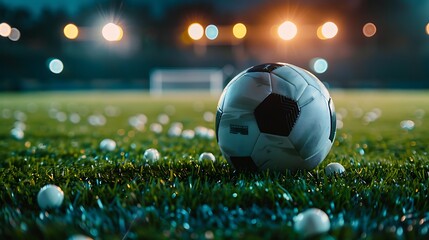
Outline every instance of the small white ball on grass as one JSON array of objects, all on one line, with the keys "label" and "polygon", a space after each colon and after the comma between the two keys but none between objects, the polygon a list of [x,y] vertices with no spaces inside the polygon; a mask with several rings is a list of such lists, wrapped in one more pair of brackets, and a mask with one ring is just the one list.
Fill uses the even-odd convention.
[{"label": "small white ball on grass", "polygon": [[315,208],[311,208],[302,212],[295,217],[294,218],[294,228],[297,233],[304,238],[310,237],[316,235],[325,233],[329,231],[330,227],[330,221],[328,215],[323,211],[319,209]]},{"label": "small white ball on grass", "polygon": [[196,127],[195,127],[194,131],[196,136],[199,137],[200,137],[204,138],[206,135],[208,129],[206,127],[202,126],[198,126]]},{"label": "small white ball on grass", "polygon": [[100,149],[104,151],[114,151],[116,148],[116,142],[114,140],[110,139],[105,139],[100,142]]},{"label": "small white ball on grass", "polygon": [[57,185],[48,184],[41,188],[37,196],[37,200],[38,204],[41,209],[52,209],[60,207],[62,203],[64,198],[64,194],[60,187],[56,186]]},{"label": "small white ball on grass", "polygon": [[181,135],[183,137],[181,138],[187,139],[189,140],[194,138],[195,134],[196,133],[192,130],[186,129],[188,130],[184,130]]},{"label": "small white ball on grass", "polygon": [[168,131],[168,135],[171,137],[179,137],[181,135],[182,131],[182,129],[181,128],[172,126]]},{"label": "small white ball on grass", "polygon": [[212,129],[208,129],[206,134],[205,137],[207,139],[211,140],[215,138],[216,134],[214,130]]},{"label": "small white ball on grass", "polygon": [[77,235],[73,235],[68,238],[68,240],[92,240],[94,239],[85,235],[79,234],[75,234]]},{"label": "small white ball on grass", "polygon": [[345,173],[345,169],[340,163],[332,162],[334,163],[329,163],[325,168],[325,173],[327,176],[331,176],[335,174],[341,174]]},{"label": "small white ball on grass", "polygon": [[150,130],[155,133],[158,134],[160,134],[162,132],[163,128],[161,124],[159,123],[152,123],[150,126]]},{"label": "small white ball on grass", "polygon": [[208,160],[214,162],[215,162],[216,159],[214,155],[210,152],[204,152],[202,153],[201,153],[199,157],[199,161],[204,161]]},{"label": "small white ball on grass", "polygon": [[145,160],[155,162],[153,161],[158,161],[160,158],[160,154],[157,149],[153,148],[150,148],[145,151],[143,156]]},{"label": "small white ball on grass", "polygon": [[24,137],[24,131],[22,129],[18,128],[13,128],[10,132],[11,135],[14,139],[18,140],[22,140]]},{"label": "small white ball on grass", "polygon": [[158,119],[158,122],[164,125],[168,123],[169,123],[170,119],[168,115],[166,114],[160,114],[157,119]]}]

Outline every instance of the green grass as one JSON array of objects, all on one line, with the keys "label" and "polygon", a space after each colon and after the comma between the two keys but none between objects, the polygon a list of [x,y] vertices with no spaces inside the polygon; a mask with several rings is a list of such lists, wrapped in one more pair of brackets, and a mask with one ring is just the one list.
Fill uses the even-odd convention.
[{"label": "green grass", "polygon": [[[203,112],[215,112],[217,98],[203,95],[171,96],[156,98],[137,92],[101,92],[0,94],[0,239],[65,239],[76,234],[81,234],[98,239],[163,239],[167,238],[224,239],[295,239],[299,237],[293,230],[293,217],[305,209],[316,207],[326,212],[331,220],[331,230],[327,234],[315,237],[325,239],[355,239],[359,238],[380,239],[429,239],[429,155],[429,92],[419,91],[400,92],[388,91],[336,91],[332,93],[338,114],[342,112],[344,127],[338,130],[334,145],[328,157],[314,170],[295,173],[237,173],[222,157],[215,140],[196,138],[189,140],[169,137],[166,132],[170,124],[165,125],[162,134],[158,135],[148,130],[149,123],[157,122],[157,115],[168,112],[171,122],[182,122],[185,130],[200,126],[213,128],[214,123],[203,120]],[[43,211],[38,207],[36,197],[40,188],[49,183],[59,185],[66,194],[60,209]],[[25,139],[18,141],[9,136],[16,118],[22,118],[24,112],[26,117]],[[147,128],[140,132],[128,124],[128,118],[143,112],[148,118]],[[339,162],[347,169],[344,176],[326,177],[324,167],[331,162]],[[62,122],[50,117],[56,110],[69,115],[77,112],[81,118],[80,123]],[[148,164],[143,158],[143,152],[150,147],[158,148],[163,160]],[[102,152],[98,146],[103,138],[115,139],[119,147],[113,152]],[[93,114],[103,114],[107,120],[105,126],[91,126],[86,119]],[[208,151],[216,156],[217,162],[198,162],[199,153]],[[365,122],[365,113],[381,111],[381,116],[373,122]],[[415,121],[415,128],[409,131],[402,129],[399,123],[404,120]]]}]

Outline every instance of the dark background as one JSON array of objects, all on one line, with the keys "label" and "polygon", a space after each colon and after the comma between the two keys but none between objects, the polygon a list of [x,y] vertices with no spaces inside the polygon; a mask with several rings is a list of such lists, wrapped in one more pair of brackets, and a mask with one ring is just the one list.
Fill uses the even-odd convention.
[{"label": "dark background", "polygon": [[[429,88],[429,36],[424,29],[429,21],[429,1],[420,0],[364,0],[240,1],[229,0],[197,1],[71,1],[54,1],[50,1],[2,0],[0,4],[0,22],[6,22],[21,31],[21,38],[15,42],[0,36],[0,91],[107,89],[148,89],[150,72],[157,68],[188,68],[207,67],[224,69],[226,81],[249,66],[265,62],[287,62],[308,69],[311,58],[322,57],[328,61],[329,67],[325,73],[316,75],[330,86],[340,88]],[[229,27],[238,22],[245,23],[248,28],[247,36],[241,41],[207,41],[206,47],[194,43],[187,35],[187,25],[196,21],[204,25],[212,24]],[[102,25],[111,20],[124,28],[124,38],[121,42],[110,43],[94,36],[99,33]],[[273,26],[289,19],[298,25],[298,34],[295,40],[283,41],[271,34]],[[338,36],[329,40],[321,40],[316,37],[316,27],[327,21],[334,21],[339,27]],[[70,40],[64,37],[63,28],[68,23],[73,23],[87,33],[86,37]],[[60,58],[64,64],[64,71],[60,74],[54,74],[46,67],[49,58]],[[363,37],[362,28],[367,21],[377,24],[377,32],[373,38]]]}]

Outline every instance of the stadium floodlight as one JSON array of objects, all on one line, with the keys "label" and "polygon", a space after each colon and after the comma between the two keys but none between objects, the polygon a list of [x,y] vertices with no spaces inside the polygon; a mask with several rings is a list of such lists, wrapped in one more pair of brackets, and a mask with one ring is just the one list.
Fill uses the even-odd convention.
[{"label": "stadium floodlight", "polygon": [[204,33],[204,29],[202,25],[198,23],[193,23],[189,25],[188,30],[188,34],[191,39],[195,40],[199,40],[203,37]]},{"label": "stadium floodlight", "polygon": [[8,37],[11,41],[18,41],[20,39],[21,35],[20,31],[16,28],[11,28],[11,31]]},{"label": "stadium floodlight", "polygon": [[328,67],[328,62],[323,58],[314,58],[310,60],[310,68],[315,72],[319,74],[321,74],[327,71]]},{"label": "stadium floodlight", "polygon": [[336,24],[332,22],[325,22],[324,24],[320,26],[317,30],[317,36],[322,40],[330,39],[334,38],[337,34],[338,32],[338,28]]},{"label": "stadium floodlight", "polygon": [[51,72],[55,74],[58,74],[62,72],[64,68],[64,66],[61,60],[54,58],[48,60],[48,67]]},{"label": "stadium floodlight", "polygon": [[284,40],[290,40],[294,38],[297,34],[297,27],[293,22],[289,21],[285,21],[278,27],[277,32],[280,38]]},{"label": "stadium floodlight", "polygon": [[0,36],[4,37],[8,37],[10,35],[11,31],[11,26],[8,24],[4,22],[0,24]]},{"label": "stadium floodlight", "polygon": [[362,30],[365,37],[371,37],[375,35],[377,30],[376,25],[373,23],[369,22],[364,25]]},{"label": "stadium floodlight", "polygon": [[222,70],[209,68],[199,69],[195,69],[158,69],[153,71],[150,76],[150,93],[153,95],[162,95],[163,93],[180,92],[209,92],[213,95],[220,95],[223,89],[223,74]]},{"label": "stadium floodlight", "polygon": [[211,24],[206,27],[205,32],[206,37],[210,40],[214,40],[218,37],[219,31],[217,26],[212,24]]},{"label": "stadium floodlight", "polygon": [[238,39],[242,39],[246,36],[247,32],[247,30],[246,26],[242,23],[238,23],[233,26],[233,33],[234,37]]},{"label": "stadium floodlight", "polygon": [[63,32],[66,38],[71,39],[75,39],[77,38],[79,34],[79,30],[77,26],[75,24],[69,23],[64,27]]},{"label": "stadium floodlight", "polygon": [[123,31],[122,27],[114,23],[110,22],[110,23],[105,24],[102,30],[102,34],[105,39],[110,42],[120,41],[123,37]]}]

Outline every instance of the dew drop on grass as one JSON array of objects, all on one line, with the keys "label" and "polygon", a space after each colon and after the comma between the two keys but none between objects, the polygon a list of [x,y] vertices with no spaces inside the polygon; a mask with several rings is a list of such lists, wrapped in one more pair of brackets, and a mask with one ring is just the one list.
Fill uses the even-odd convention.
[{"label": "dew drop on grass", "polygon": [[420,229],[420,233],[421,235],[425,235],[428,234],[428,228],[429,227],[425,226]]},{"label": "dew drop on grass", "polygon": [[214,233],[211,231],[209,230],[205,232],[204,237],[207,239],[214,239]]},{"label": "dew drop on grass", "polygon": [[185,222],[184,224],[183,222],[183,228],[187,230],[191,229],[190,228],[190,227],[189,223]]},{"label": "dew drop on grass", "polygon": [[21,230],[25,232],[28,230],[28,227],[26,223],[22,222],[20,225]]},{"label": "dew drop on grass", "polygon": [[104,207],[100,199],[98,197],[97,202],[97,203],[100,209],[103,209]]},{"label": "dew drop on grass", "polygon": [[403,234],[403,228],[402,227],[398,227],[396,230],[396,233],[398,236],[402,236]]}]

